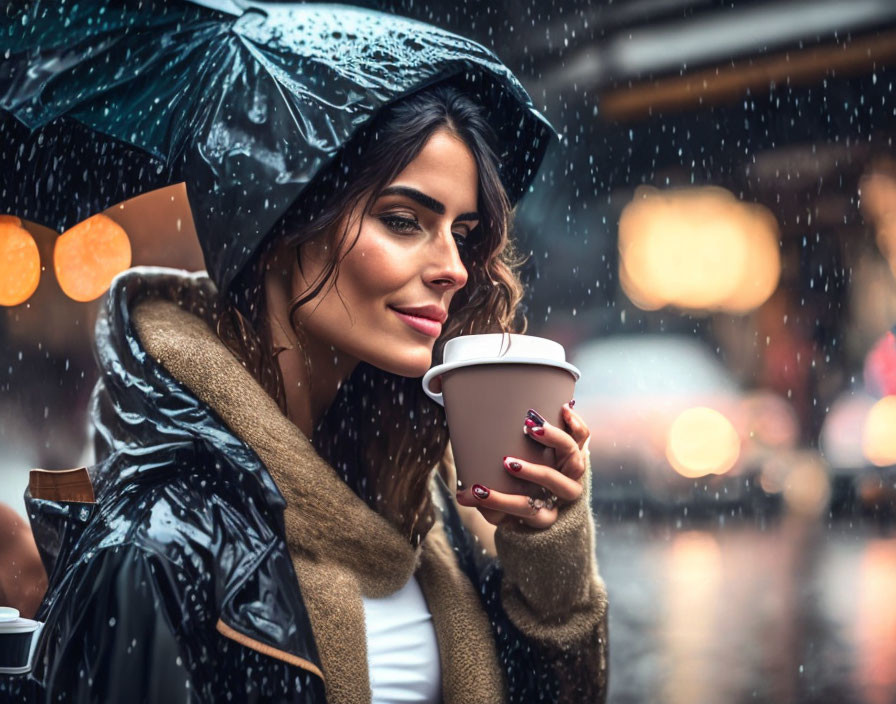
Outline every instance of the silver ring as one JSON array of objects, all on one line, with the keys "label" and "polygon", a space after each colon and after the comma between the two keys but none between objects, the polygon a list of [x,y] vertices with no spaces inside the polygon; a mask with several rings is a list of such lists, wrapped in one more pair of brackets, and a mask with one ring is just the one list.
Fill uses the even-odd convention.
[{"label": "silver ring", "polygon": [[528,505],[532,508],[534,513],[536,513],[543,508],[550,510],[554,508],[558,500],[557,496],[552,494],[548,494],[547,490],[543,490],[547,497],[545,498],[535,498],[531,496],[528,497]]}]

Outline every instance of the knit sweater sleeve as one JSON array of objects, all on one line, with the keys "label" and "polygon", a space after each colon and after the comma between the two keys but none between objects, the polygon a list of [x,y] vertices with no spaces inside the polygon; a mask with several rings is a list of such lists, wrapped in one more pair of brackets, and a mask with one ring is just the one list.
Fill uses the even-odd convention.
[{"label": "knit sweater sleeve", "polygon": [[533,529],[514,521],[504,521],[495,532],[497,559],[490,557],[478,539],[462,526],[454,506],[446,526],[464,569],[477,586],[491,621],[502,664],[505,670],[511,702],[547,701],[560,702],[604,702],[606,698],[608,666],[607,596],[605,586],[598,573],[594,550],[594,524],[590,509],[590,456],[585,477],[585,490],[578,500],[561,508],[556,522],[548,530]]},{"label": "knit sweater sleeve", "polygon": [[595,552],[594,522],[590,508],[591,484],[590,456],[586,455],[585,491],[578,500],[560,508],[557,521],[547,529],[536,529],[512,520],[502,522],[494,533],[501,575],[499,592],[502,609],[510,621],[541,653],[540,659],[552,670],[558,689],[558,702],[604,702],[606,695],[608,654],[607,609],[608,603],[605,585],[598,573]]}]

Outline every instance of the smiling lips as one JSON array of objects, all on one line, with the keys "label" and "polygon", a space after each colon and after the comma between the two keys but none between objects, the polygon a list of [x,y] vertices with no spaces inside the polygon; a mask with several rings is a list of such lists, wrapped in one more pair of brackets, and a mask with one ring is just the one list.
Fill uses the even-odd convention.
[{"label": "smiling lips", "polygon": [[429,306],[424,308],[400,310],[396,308],[392,308],[396,315],[416,331],[420,333],[431,337],[436,338],[441,334],[442,324],[448,315],[441,309],[436,306]]}]

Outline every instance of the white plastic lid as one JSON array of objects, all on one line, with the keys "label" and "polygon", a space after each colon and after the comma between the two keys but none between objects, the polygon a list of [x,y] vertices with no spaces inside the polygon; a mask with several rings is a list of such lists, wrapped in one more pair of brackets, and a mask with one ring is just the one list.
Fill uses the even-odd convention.
[{"label": "white plastic lid", "polygon": [[541,359],[547,361],[566,362],[565,351],[562,345],[550,339],[528,335],[504,333],[465,335],[450,339],[444,346],[443,364],[453,364],[466,361],[481,363],[483,359],[497,358],[505,362],[512,362],[518,359]]},{"label": "white plastic lid", "polygon": [[441,392],[434,392],[430,387],[430,381],[437,376],[449,371],[470,365],[515,363],[549,365],[567,370],[577,382],[581,375],[579,369],[565,360],[565,349],[561,344],[546,338],[519,334],[503,333],[462,335],[447,341],[444,348],[444,362],[428,370],[424,376],[422,382],[425,394],[441,405],[445,405]]}]

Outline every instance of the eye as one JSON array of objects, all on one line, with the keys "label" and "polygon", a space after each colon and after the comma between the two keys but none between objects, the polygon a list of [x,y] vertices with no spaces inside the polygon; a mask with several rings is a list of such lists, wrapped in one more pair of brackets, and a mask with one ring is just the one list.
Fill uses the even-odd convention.
[{"label": "eye", "polygon": [[[391,230],[401,233],[411,232],[420,229],[419,224],[415,219],[392,215],[380,216],[380,220],[386,224]],[[466,247],[466,240],[470,233],[464,233],[454,232],[453,234],[460,250]]]},{"label": "eye", "polygon": [[391,215],[387,215],[380,218],[390,229],[399,232],[407,232],[419,229],[419,225],[417,221],[413,219]]},{"label": "eye", "polygon": [[458,243],[459,254],[465,257],[471,255],[473,246],[476,246],[481,238],[481,231],[478,223],[472,229],[467,225],[463,226],[466,232],[462,234],[458,233],[454,233]]}]

